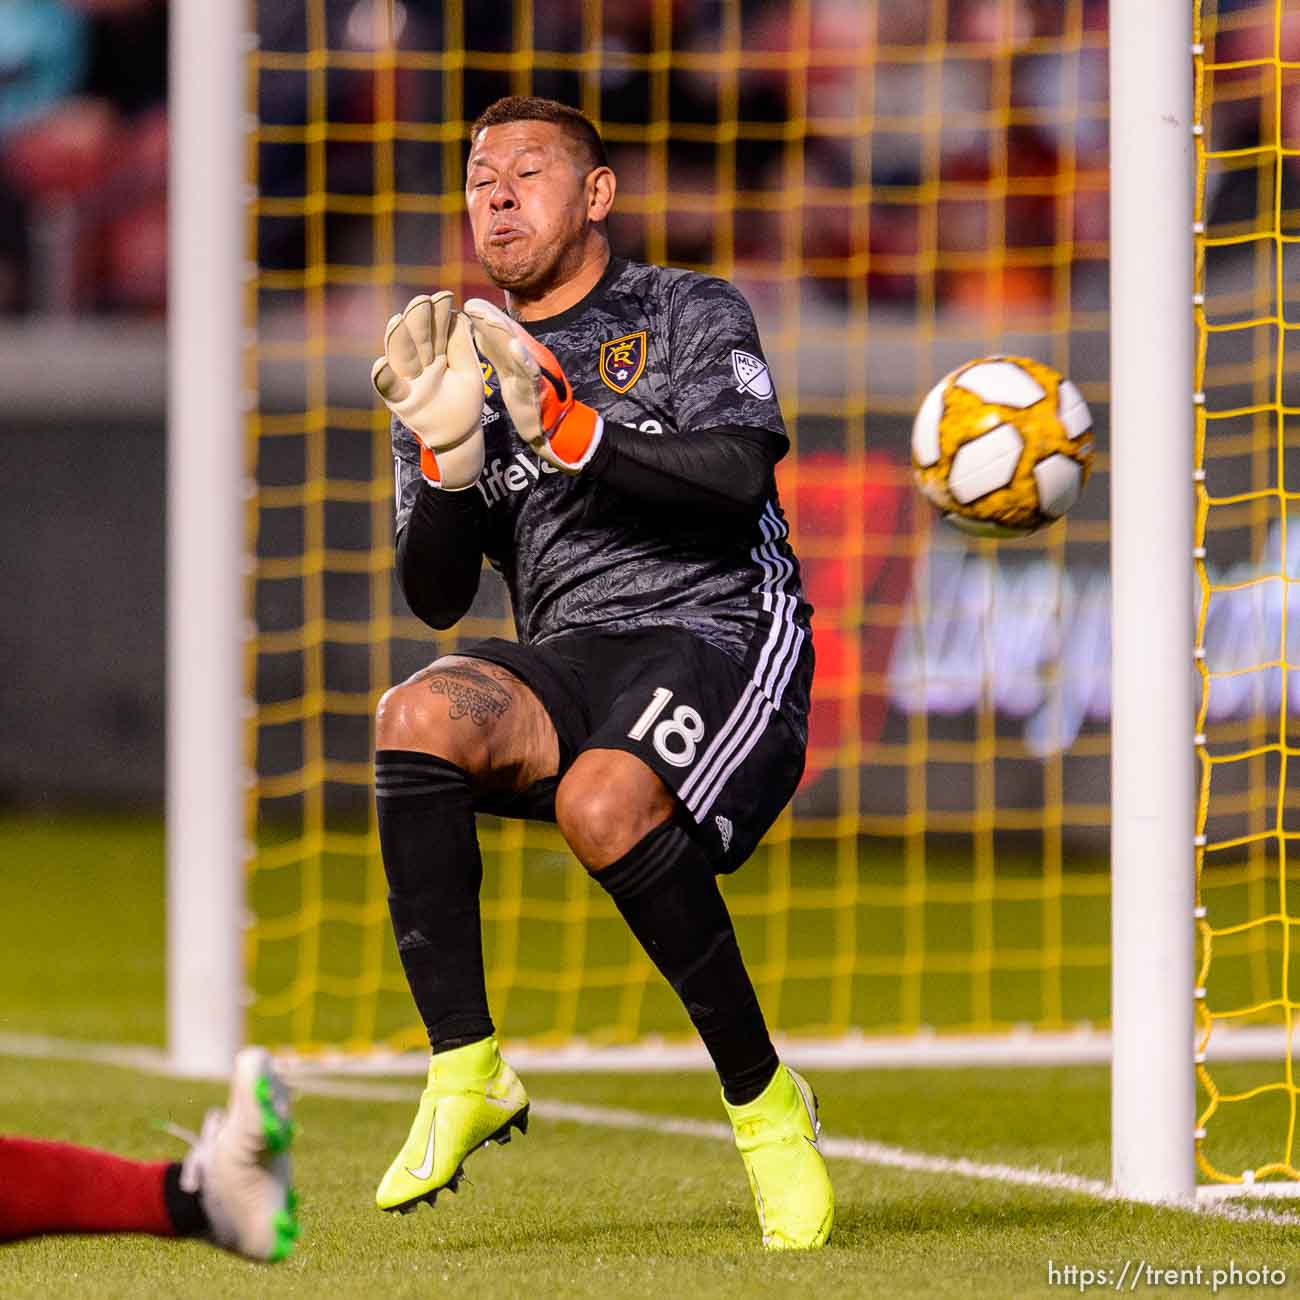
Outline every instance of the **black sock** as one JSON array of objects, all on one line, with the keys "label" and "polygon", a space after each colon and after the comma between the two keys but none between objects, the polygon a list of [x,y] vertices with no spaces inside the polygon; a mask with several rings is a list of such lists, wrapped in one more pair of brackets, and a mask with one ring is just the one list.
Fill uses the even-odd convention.
[{"label": "black sock", "polygon": [[727,1101],[735,1105],[755,1099],[771,1080],[778,1063],[754,989],[743,964],[735,934],[709,860],[680,825],[671,820],[655,828],[623,857],[593,876],[606,889],[642,946],[681,998],[717,1069]]},{"label": "black sock", "polygon": [[467,773],[456,765],[427,753],[398,750],[379,750],[374,758],[378,830],[389,889],[388,902],[399,954],[415,1003],[427,1030],[433,1052],[444,1051],[488,1037],[494,1032],[486,996],[479,901],[482,868]]},{"label": "black sock", "polygon": [[210,1220],[202,1207],[198,1193],[184,1191],[180,1186],[181,1163],[175,1162],[168,1165],[164,1173],[163,1194],[164,1206],[177,1236],[197,1236],[206,1234],[210,1228]]}]

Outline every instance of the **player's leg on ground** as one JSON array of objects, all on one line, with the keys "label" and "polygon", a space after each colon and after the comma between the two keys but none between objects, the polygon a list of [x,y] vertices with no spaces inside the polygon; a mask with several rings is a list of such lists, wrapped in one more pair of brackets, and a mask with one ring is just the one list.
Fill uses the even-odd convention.
[{"label": "player's leg on ground", "polygon": [[448,655],[385,694],[377,713],[375,766],[377,818],[395,936],[406,977],[429,1038],[432,1055],[428,1083],[406,1141],[379,1185],[376,1202],[386,1210],[408,1210],[458,1182],[464,1158],[487,1140],[508,1141],[510,1127],[526,1127],[527,1098],[516,1076],[499,1056],[486,995],[479,901],[482,870],[473,809],[474,792],[518,792],[558,770],[558,742],[547,714],[531,690],[507,670],[487,661]]},{"label": "player's leg on ground", "polygon": [[134,1161],[103,1151],[59,1142],[0,1136],[0,1242],[55,1233],[143,1233],[161,1236],[198,1235],[209,1226],[195,1194],[180,1191],[180,1163]]},{"label": "player's leg on ground", "polygon": [[206,1236],[230,1250],[258,1259],[279,1259],[288,1254],[297,1235],[287,1153],[291,1137],[287,1093],[262,1049],[246,1049],[236,1061],[227,1111],[210,1111],[202,1133],[184,1162],[142,1162],[67,1143],[0,1137],[0,1242],[54,1233],[143,1233],[160,1236]]},{"label": "player's leg on ground", "polygon": [[713,865],[685,828],[675,799],[661,779],[641,760],[623,750],[591,749],[580,753],[556,791],[557,820],[573,851],[607,892],[654,963],[677,992],[714,1062],[757,1206],[765,1245],[773,1249],[812,1248],[827,1241],[833,1216],[833,1193],[817,1146],[816,1101],[807,1085],[779,1062],[714,873]]}]

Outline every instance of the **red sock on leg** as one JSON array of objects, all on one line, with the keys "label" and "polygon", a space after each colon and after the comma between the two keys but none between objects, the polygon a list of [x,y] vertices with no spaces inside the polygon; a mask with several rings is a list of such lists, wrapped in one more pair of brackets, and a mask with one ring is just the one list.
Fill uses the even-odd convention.
[{"label": "red sock on leg", "polygon": [[174,1237],[176,1232],[164,1198],[164,1184],[169,1164],[132,1161],[109,1153],[64,1143],[0,1137],[0,1241],[47,1233],[98,1233],[135,1232]]}]

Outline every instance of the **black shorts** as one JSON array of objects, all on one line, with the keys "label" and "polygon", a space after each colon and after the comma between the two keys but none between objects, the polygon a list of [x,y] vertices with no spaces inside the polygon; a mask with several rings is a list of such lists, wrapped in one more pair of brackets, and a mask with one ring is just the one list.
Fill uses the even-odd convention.
[{"label": "black shorts", "polygon": [[559,779],[584,749],[619,749],[639,757],[664,781],[689,816],[684,820],[718,872],[732,872],[746,860],[792,796],[804,769],[805,747],[736,660],[690,633],[671,627],[628,632],[572,633],[533,647],[495,638],[470,644],[456,653],[498,664],[519,677],[539,698],[557,731],[560,757],[559,774],[513,796],[483,795],[475,802],[478,810],[508,817],[554,820],[554,798]]}]

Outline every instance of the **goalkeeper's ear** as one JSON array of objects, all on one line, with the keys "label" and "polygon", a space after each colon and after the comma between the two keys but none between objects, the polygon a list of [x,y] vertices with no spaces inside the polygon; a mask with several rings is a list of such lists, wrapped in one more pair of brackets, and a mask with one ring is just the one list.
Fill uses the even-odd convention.
[{"label": "goalkeeper's ear", "polygon": [[614,205],[617,186],[615,173],[607,165],[595,168],[586,175],[585,182],[588,220],[594,224],[602,223],[607,219]]}]

